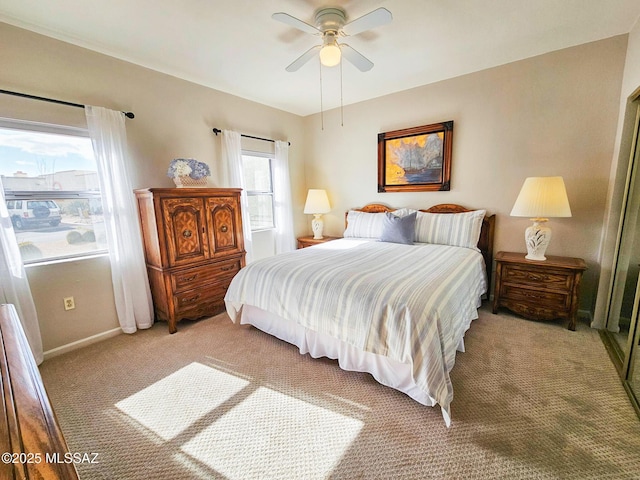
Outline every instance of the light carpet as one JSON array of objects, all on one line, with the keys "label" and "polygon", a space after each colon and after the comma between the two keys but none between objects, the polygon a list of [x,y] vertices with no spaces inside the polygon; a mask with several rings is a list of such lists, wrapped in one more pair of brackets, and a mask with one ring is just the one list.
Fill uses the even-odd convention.
[{"label": "light carpet", "polygon": [[453,373],[452,428],[446,429],[439,407],[424,407],[401,393],[378,384],[369,374],[342,371],[335,361],[300,355],[296,348],[250,327],[234,325],[225,314],[195,322],[180,322],[177,334],[169,335],[164,322],[132,335],[122,335],[43,362],[41,373],[71,452],[98,452],[98,464],[77,464],[81,479],[251,479],[255,478],[322,479],[386,479],[390,478],[453,479],[640,479],[640,423],[596,331],[581,323],[576,332],[567,331],[563,323],[536,323],[505,313],[493,316],[485,305],[465,336],[466,353],[458,353]]}]

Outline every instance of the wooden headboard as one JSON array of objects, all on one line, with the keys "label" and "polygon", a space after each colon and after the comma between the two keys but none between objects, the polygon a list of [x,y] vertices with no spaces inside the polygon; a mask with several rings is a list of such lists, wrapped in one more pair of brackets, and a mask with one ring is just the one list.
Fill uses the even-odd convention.
[{"label": "wooden headboard", "polygon": [[[494,235],[495,215],[485,216],[482,225],[480,236],[478,243],[478,248],[483,256],[486,268],[488,283],[488,292],[492,291],[489,288],[491,282],[491,278],[493,261],[493,245]],[[439,204],[426,209],[420,209],[419,211],[431,213],[462,213],[474,210],[455,204]],[[368,204],[363,207],[352,209],[369,213],[376,213],[391,212],[398,209],[381,204]],[[346,221],[346,216],[348,212],[345,213],[345,223]]]}]

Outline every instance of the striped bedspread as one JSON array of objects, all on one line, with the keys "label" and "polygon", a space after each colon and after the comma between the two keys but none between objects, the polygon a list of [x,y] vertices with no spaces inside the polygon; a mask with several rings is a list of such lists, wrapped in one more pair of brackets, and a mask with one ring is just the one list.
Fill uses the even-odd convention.
[{"label": "striped bedspread", "polygon": [[427,244],[407,245],[352,239],[342,239],[253,262],[242,269],[233,279],[225,298],[228,312],[234,322],[242,304],[252,305],[317,332],[327,334],[364,351],[385,356],[411,366],[415,383],[448,413],[453,394],[449,373],[454,365],[456,350],[472,320],[476,318],[481,295],[486,292],[487,284],[483,258],[479,252],[466,248]]}]

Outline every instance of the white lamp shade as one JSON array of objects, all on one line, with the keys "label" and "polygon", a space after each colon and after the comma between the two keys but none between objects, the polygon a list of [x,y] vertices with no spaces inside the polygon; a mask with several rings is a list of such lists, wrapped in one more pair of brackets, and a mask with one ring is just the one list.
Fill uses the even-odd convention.
[{"label": "white lamp shade", "polygon": [[534,218],[567,217],[571,217],[571,212],[563,179],[562,177],[528,177],[525,181],[517,198],[510,215],[515,216]]},{"label": "white lamp shade", "polygon": [[309,189],[304,209],[304,214],[322,214],[327,213],[331,210],[329,202],[326,191],[323,189]]}]

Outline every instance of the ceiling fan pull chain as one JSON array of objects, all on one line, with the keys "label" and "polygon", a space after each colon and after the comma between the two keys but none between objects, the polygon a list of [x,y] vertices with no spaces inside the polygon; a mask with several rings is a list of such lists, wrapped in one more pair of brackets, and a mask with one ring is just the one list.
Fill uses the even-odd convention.
[{"label": "ceiling fan pull chain", "polygon": [[322,73],[322,65],[323,64],[319,63],[320,88],[320,92],[321,120],[321,130],[324,130],[324,126],[323,107],[323,94]]},{"label": "ceiling fan pull chain", "polygon": [[344,125],[343,104],[343,64],[342,59],[341,57],[340,64],[340,95],[341,97],[340,102],[341,124],[342,128]]}]

